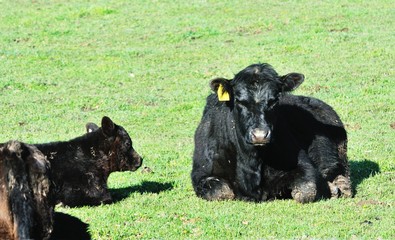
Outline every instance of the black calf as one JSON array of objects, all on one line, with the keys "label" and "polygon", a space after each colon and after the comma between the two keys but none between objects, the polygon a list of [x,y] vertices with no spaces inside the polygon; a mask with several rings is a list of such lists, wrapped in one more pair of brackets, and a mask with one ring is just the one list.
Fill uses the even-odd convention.
[{"label": "black calf", "polygon": [[347,136],[343,125],[335,111],[328,105],[317,99],[286,94],[298,87],[304,80],[303,74],[291,73],[280,77],[269,64],[254,64],[241,71],[231,81],[223,78],[214,79],[211,83],[211,88],[217,93],[209,95],[201,122],[195,133],[195,147],[193,159],[192,181],[196,195],[209,200],[215,200],[239,198],[247,200],[260,201],[275,198],[292,197],[299,202],[310,202],[322,197],[351,196],[351,191],[346,153]]},{"label": "black calf", "polygon": [[103,117],[101,125],[101,128],[92,123],[87,124],[87,129],[88,133],[80,137],[64,142],[56,142],[44,144],[36,144],[37,148],[41,150],[51,163],[51,169],[53,180],[55,187],[55,197],[57,201],[69,206],[98,205],[102,203],[112,203],[112,198],[107,187],[107,180],[111,172],[120,171],[134,171],[140,167],[142,163],[142,159],[132,146],[132,141],[124,128],[115,124],[109,117]]}]

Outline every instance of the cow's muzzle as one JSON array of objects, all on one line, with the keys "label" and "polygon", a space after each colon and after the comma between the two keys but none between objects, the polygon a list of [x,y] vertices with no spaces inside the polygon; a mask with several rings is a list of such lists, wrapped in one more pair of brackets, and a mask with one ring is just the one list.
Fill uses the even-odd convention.
[{"label": "cow's muzzle", "polygon": [[250,132],[251,144],[255,145],[256,146],[262,146],[266,144],[270,141],[271,133],[272,132],[268,129],[264,129],[256,128]]},{"label": "cow's muzzle", "polygon": [[133,158],[132,156],[133,162],[133,163],[131,167],[131,171],[135,171],[141,166],[143,162],[143,158],[136,152],[134,150],[133,154]]}]

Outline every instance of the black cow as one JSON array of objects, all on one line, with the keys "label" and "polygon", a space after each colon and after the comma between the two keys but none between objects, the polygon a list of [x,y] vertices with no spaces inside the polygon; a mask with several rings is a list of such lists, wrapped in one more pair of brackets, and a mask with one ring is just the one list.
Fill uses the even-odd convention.
[{"label": "black cow", "polygon": [[294,198],[297,202],[306,203],[322,198],[345,196],[351,196],[351,190],[347,157],[347,135],[341,120],[332,108],[318,99],[288,94],[304,81],[304,76],[296,72],[281,76],[268,64],[253,64],[241,71],[231,80],[218,78],[211,81],[211,87],[216,93],[208,96],[202,119],[195,133],[195,146],[193,158],[192,181],[195,192],[198,196],[208,200],[237,199],[260,201],[278,198]]},{"label": "black cow", "polygon": [[56,201],[69,206],[98,205],[104,203],[112,203],[112,198],[107,186],[107,180],[111,172],[120,171],[135,171],[142,165],[142,159],[139,155],[133,148],[131,139],[125,129],[121,126],[117,125],[108,117],[102,117],[101,128],[92,123],[87,124],[87,134],[65,142],[55,142],[43,144],[35,144],[39,150],[43,152],[50,162],[52,177],[55,189],[55,197]]},{"label": "black cow", "polygon": [[0,145],[0,239],[48,239],[53,229],[54,209],[52,202],[52,194],[49,171],[50,164],[42,153],[35,147],[16,141],[10,141]]}]

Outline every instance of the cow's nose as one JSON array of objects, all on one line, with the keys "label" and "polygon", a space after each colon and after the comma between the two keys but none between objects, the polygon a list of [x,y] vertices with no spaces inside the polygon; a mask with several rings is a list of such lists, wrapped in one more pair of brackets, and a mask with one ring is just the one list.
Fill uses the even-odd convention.
[{"label": "cow's nose", "polygon": [[256,128],[251,131],[251,143],[255,145],[263,145],[267,143],[270,139],[271,131],[268,129],[262,129]]},{"label": "cow's nose", "polygon": [[132,156],[133,162],[133,166],[131,167],[135,170],[136,170],[141,166],[143,162],[143,159],[135,150],[132,155],[134,156]]}]

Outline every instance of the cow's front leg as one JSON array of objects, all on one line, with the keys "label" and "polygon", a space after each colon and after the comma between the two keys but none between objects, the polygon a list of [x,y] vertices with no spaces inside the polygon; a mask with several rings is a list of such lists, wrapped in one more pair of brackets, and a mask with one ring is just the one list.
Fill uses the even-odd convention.
[{"label": "cow's front leg", "polygon": [[298,182],[293,185],[291,194],[292,196],[297,202],[302,203],[306,203],[315,201],[317,196],[317,186],[315,182],[313,181],[305,181],[303,182]]},{"label": "cow's front leg", "polygon": [[99,199],[100,199],[100,203],[105,204],[109,204],[113,202],[112,197],[109,191],[106,189],[102,195],[101,195]]},{"label": "cow's front leg", "polygon": [[109,204],[113,202],[112,197],[108,189],[108,187],[106,183],[106,179],[101,178],[96,176],[92,178],[91,178],[85,192],[84,197],[84,205],[92,205]]},{"label": "cow's front leg", "polygon": [[[235,198],[235,196],[232,176],[233,170],[230,164],[233,161],[228,161],[223,159],[229,159],[226,155],[224,150],[209,146],[202,147],[209,150],[205,151],[195,151],[193,168],[191,173],[192,183],[197,196],[207,200],[230,200]],[[195,149],[201,149],[200,147]]]},{"label": "cow's front leg", "polygon": [[92,198],[93,198],[95,202],[97,202],[98,206],[100,204],[109,204],[113,203],[113,200],[105,180],[103,179],[97,179],[96,182],[97,182],[96,187],[97,191],[93,192]]},{"label": "cow's front leg", "polygon": [[198,184],[195,187],[197,195],[207,200],[230,200],[235,198],[235,194],[230,185],[229,182],[224,179],[213,176],[209,176],[200,180]]},{"label": "cow's front leg", "polygon": [[310,160],[304,151],[300,151],[298,158],[298,165],[294,172],[294,180],[290,186],[292,191],[291,192],[293,199],[300,203],[307,203],[315,201],[320,196],[319,189],[319,176],[318,172],[311,163]]}]

